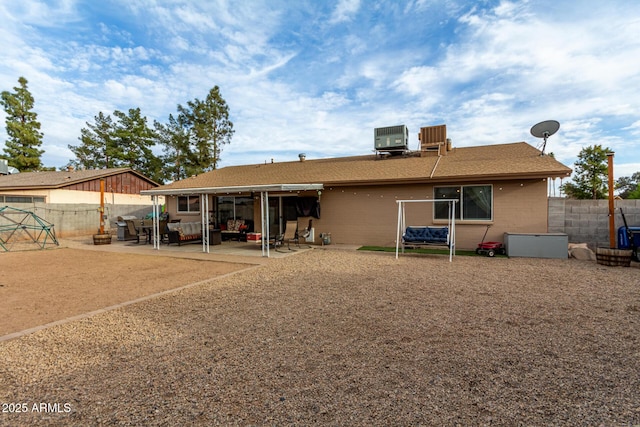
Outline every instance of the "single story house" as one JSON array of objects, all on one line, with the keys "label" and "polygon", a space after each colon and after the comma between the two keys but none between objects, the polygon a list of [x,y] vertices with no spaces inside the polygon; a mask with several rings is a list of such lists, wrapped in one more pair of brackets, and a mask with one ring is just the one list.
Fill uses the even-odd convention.
[{"label": "single story house", "polygon": [[[287,220],[297,220],[299,229],[311,227],[310,242],[321,243],[321,235],[330,234],[331,243],[344,244],[395,246],[398,221],[398,200],[456,199],[456,248],[473,249],[481,240],[489,225],[487,240],[502,241],[504,233],[546,233],[548,229],[548,179],[565,178],[571,174],[571,169],[525,142],[469,147],[453,148],[443,125],[434,134],[433,127],[421,129],[421,148],[414,152],[408,150],[342,158],[308,159],[303,155],[296,161],[281,162],[225,167],[142,192],[146,195],[165,196],[166,208],[172,219],[207,222],[223,229],[232,220],[243,219],[255,233],[267,228],[272,236],[282,232]],[[448,203],[408,203],[406,213],[406,225],[447,225]]]},{"label": "single story house", "polygon": [[0,204],[5,205],[16,203],[28,203],[93,204],[100,204],[100,181],[105,180],[105,203],[125,205],[150,205],[151,201],[148,196],[141,196],[140,191],[156,188],[158,184],[141,174],[129,168],[107,168],[109,169],[85,170],[46,171],[15,173],[0,176]]}]

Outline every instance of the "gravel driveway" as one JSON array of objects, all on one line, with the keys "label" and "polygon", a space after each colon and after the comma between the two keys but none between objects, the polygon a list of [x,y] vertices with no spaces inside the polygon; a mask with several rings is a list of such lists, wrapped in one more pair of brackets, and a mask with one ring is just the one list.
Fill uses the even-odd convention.
[{"label": "gravel driveway", "polygon": [[265,265],[132,305],[0,343],[0,375],[1,425],[390,425],[609,425],[640,425],[640,269],[612,268],[575,260],[513,259],[457,256],[451,264],[446,257],[405,255],[396,261],[393,254],[321,249],[269,261]]}]

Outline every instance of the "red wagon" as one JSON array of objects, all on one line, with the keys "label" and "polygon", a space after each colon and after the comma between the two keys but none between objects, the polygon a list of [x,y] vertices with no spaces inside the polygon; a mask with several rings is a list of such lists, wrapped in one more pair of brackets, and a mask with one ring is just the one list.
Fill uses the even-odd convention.
[{"label": "red wagon", "polygon": [[506,249],[503,244],[504,243],[498,242],[485,242],[484,240],[488,231],[488,230],[491,225],[488,225],[485,231],[482,242],[478,244],[476,251],[477,254],[481,255],[485,255],[493,258],[496,254],[505,255],[506,253]]}]

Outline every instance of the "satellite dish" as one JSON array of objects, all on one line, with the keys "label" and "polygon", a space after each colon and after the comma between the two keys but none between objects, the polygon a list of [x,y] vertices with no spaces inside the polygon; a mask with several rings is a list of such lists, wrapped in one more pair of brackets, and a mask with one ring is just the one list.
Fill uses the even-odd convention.
[{"label": "satellite dish", "polygon": [[544,151],[546,146],[547,138],[557,132],[560,126],[559,122],[554,120],[548,120],[539,123],[533,126],[530,131],[533,136],[539,138],[543,138],[544,141],[542,146],[541,155],[544,155]]}]

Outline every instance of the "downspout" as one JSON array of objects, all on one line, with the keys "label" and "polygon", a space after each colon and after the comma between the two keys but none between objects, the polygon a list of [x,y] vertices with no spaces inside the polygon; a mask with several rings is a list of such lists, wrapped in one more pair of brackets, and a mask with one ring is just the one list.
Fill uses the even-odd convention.
[{"label": "downspout", "polygon": [[430,175],[429,177],[431,180],[433,176],[439,163],[440,159],[441,159],[442,155],[439,154],[436,163],[435,163]]}]

